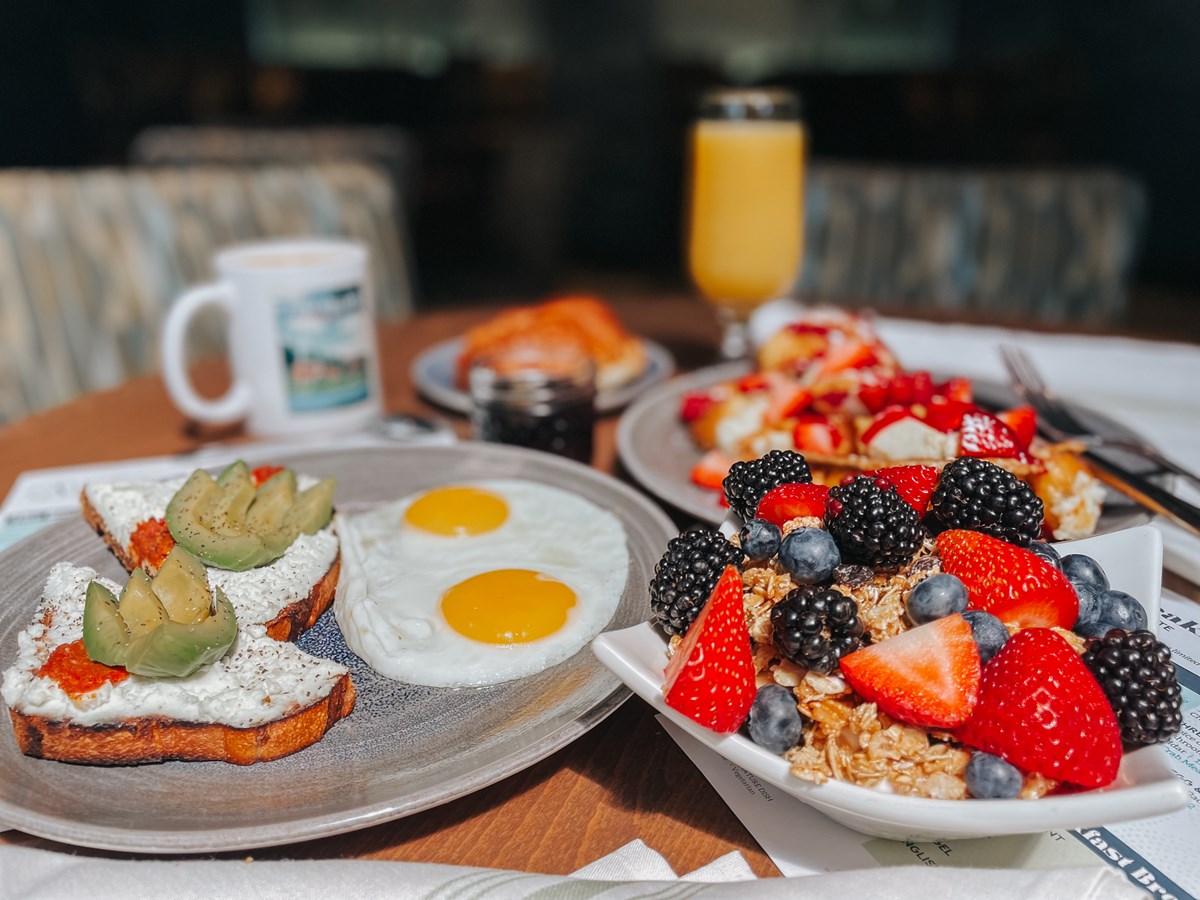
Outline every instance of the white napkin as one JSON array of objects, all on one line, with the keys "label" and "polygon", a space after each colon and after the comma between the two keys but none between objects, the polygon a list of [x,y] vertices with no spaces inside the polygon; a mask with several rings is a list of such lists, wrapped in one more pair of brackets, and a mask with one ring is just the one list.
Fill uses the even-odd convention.
[{"label": "white napkin", "polygon": [[[1058,869],[1037,871],[898,867],[792,878],[755,879],[739,853],[730,854],[683,878],[694,883],[685,889],[662,857],[638,840],[570,876],[551,876],[501,870],[418,863],[331,860],[313,861],[112,860],[0,845],[0,900],[104,900],[247,898],[254,900],[354,900],[372,898],[472,898],[476,900],[515,900],[536,895],[543,900],[559,900],[682,897],[782,900],[824,900],[831,897],[908,898],[958,900],[1098,900],[1144,896],[1109,868]],[[716,880],[706,881],[701,873],[716,874]]]}]

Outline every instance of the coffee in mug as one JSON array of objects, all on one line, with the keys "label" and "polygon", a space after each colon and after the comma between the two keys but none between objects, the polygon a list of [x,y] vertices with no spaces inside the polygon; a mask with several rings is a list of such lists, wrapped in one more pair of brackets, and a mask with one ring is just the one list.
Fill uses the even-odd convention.
[{"label": "coffee in mug", "polygon": [[[264,242],[223,248],[214,258],[218,281],[187,290],[169,310],[162,336],[163,377],[172,400],[187,416],[204,423],[222,424],[244,419],[247,430],[267,437],[356,430],[379,418],[382,404],[374,320],[374,304],[368,277],[366,248],[356,242],[315,238]],[[233,386],[224,396],[210,401],[194,391],[186,370],[186,336],[194,314],[209,306],[221,307],[226,313]]]}]

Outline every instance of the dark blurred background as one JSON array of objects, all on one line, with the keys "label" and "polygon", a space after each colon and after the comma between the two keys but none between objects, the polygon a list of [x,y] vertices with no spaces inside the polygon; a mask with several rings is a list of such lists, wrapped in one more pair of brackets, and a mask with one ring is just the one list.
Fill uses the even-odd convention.
[{"label": "dark blurred background", "polygon": [[0,166],[74,167],[128,163],[133,139],[148,126],[175,125],[396,125],[412,140],[408,196],[419,306],[588,285],[687,290],[679,256],[683,134],[697,91],[714,83],[783,83],[801,92],[815,157],[902,165],[987,166],[1104,166],[1139,178],[1147,190],[1147,215],[1131,305],[1132,314],[1196,317],[1200,299],[1200,66],[1200,4],[1192,0],[613,0],[137,0],[83,2],[8,0],[0,11]]}]

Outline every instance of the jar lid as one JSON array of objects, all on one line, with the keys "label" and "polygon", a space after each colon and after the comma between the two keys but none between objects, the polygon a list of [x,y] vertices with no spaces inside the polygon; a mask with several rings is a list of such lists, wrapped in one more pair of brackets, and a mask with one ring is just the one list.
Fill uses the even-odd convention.
[{"label": "jar lid", "polygon": [[699,104],[699,116],[708,119],[749,120],[796,120],[800,114],[800,99],[795,92],[781,88],[718,88],[708,90],[701,96]]}]

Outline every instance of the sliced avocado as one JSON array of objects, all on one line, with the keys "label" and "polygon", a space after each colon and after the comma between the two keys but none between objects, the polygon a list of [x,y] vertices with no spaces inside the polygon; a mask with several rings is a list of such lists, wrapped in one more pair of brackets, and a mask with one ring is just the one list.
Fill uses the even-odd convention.
[{"label": "sliced avocado", "polygon": [[218,588],[215,593],[215,609],[212,615],[198,623],[167,622],[155,630],[130,641],[125,657],[125,666],[129,672],[149,677],[185,677],[222,658],[229,650],[237,634],[236,616],[233,607],[222,590]]},{"label": "sliced avocado", "polygon": [[292,506],[284,516],[283,523],[284,528],[295,529],[297,533],[314,534],[328,524],[332,515],[333,499],[336,483],[331,477],[319,481],[299,494]]},{"label": "sliced avocado", "polygon": [[83,618],[83,638],[85,650],[91,659],[104,665],[117,666],[124,665],[130,638],[129,631],[120,614],[117,600],[109,589],[96,581],[88,583]]},{"label": "sliced avocado", "polygon": [[276,532],[280,529],[285,514],[295,501],[297,488],[296,476],[292,470],[285,468],[274,474],[259,486],[255,497],[246,515],[245,524],[248,531],[255,534],[264,535]]},{"label": "sliced avocado", "polygon": [[172,622],[189,624],[202,622],[210,616],[212,608],[212,595],[203,563],[181,546],[176,545],[170,552],[160,567],[158,573],[149,584]]},{"label": "sliced avocado", "polygon": [[120,595],[118,606],[120,616],[128,630],[130,637],[135,638],[152,630],[168,620],[168,614],[155,592],[150,578],[141,568],[133,570],[127,583]]},{"label": "sliced avocado", "polygon": [[205,471],[197,469],[169,501],[166,512],[166,521],[169,531],[176,542],[207,564],[235,571],[243,571],[269,562],[281,555],[267,546],[259,536],[246,532],[235,534],[223,534],[211,528],[203,518],[203,512],[215,502],[214,498],[220,489],[214,479]]},{"label": "sliced avocado", "polygon": [[201,521],[220,534],[236,535],[248,530],[245,523],[247,511],[255,499],[256,489],[249,469],[245,462],[238,460],[227,467],[216,479],[218,490],[207,503],[201,506],[198,513]]}]

